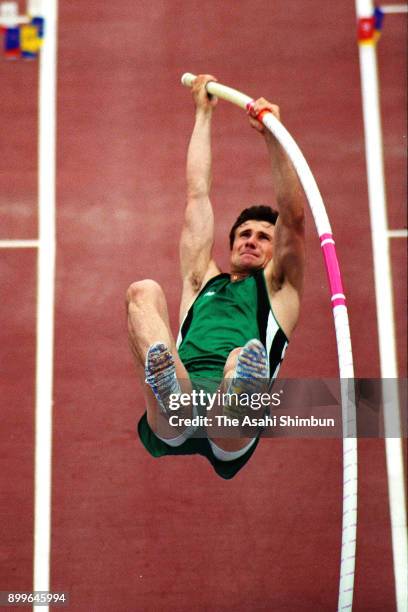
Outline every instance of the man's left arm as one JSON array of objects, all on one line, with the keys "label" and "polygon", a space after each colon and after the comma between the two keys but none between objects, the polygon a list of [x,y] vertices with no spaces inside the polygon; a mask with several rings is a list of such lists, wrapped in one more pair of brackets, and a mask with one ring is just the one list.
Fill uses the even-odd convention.
[{"label": "man's left arm", "polygon": [[255,118],[261,110],[267,109],[280,121],[280,109],[263,98],[261,98],[254,103],[250,119],[251,125],[261,132],[264,136],[271,163],[272,178],[276,197],[276,201],[279,214],[274,231],[273,258],[265,272],[273,292],[281,290],[287,283],[295,290],[299,297],[302,292],[305,260],[305,232],[304,193],[292,163],[285,151],[273,134]]},{"label": "man's left arm", "polygon": [[266,109],[273,113],[276,118],[280,120],[279,108],[261,97],[254,104],[250,114],[250,122],[252,126],[262,133],[265,139],[271,163],[272,177],[279,215],[274,229],[272,259],[266,266],[264,271],[269,295],[274,312],[281,327],[289,339],[298,321],[300,309],[300,300],[303,288],[305,261],[305,235],[304,194],[293,166],[285,151],[275,137],[261,122],[256,119],[261,110]]}]

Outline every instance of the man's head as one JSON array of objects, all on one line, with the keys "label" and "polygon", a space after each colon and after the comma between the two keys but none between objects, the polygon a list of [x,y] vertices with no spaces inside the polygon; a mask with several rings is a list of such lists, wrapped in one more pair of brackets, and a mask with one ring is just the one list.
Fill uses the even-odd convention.
[{"label": "man's head", "polygon": [[279,213],[268,206],[258,205],[243,210],[238,217],[232,227],[229,235],[231,254],[231,268],[232,272],[244,272],[266,267],[264,266],[271,260],[273,252],[273,243],[274,227]]}]

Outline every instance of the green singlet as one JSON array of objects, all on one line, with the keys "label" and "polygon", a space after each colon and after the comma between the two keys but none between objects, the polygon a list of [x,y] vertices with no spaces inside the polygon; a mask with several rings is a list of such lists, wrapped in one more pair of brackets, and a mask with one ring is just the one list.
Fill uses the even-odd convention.
[{"label": "green singlet", "polygon": [[177,341],[178,353],[189,374],[193,379],[197,377],[204,379],[208,378],[219,381],[222,379],[224,366],[229,353],[235,348],[243,346],[247,341],[253,338],[260,339],[267,351],[269,360],[270,378],[275,377],[288,341],[275,318],[270,305],[263,270],[260,270],[240,281],[232,282],[229,274],[221,274],[210,279],[198,295],[182,323]]},{"label": "green singlet", "polygon": [[255,279],[251,276],[239,281],[231,282],[229,276],[224,274],[211,279],[205,288],[201,291],[181,328],[181,341],[178,347],[179,356],[192,378],[198,377],[218,380],[222,379],[224,365],[229,354],[234,348],[242,346],[251,338],[259,338],[259,332],[257,320],[257,289]]}]

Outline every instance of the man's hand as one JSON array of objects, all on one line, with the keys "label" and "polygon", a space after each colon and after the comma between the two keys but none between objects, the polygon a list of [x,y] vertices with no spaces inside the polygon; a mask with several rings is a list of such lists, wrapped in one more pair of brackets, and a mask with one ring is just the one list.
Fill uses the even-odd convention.
[{"label": "man's hand", "polygon": [[266,136],[266,135],[270,133],[261,122],[256,118],[263,110],[269,111],[280,121],[280,110],[278,106],[261,97],[255,101],[251,106],[248,112],[250,125],[255,129]]},{"label": "man's hand", "polygon": [[206,87],[207,83],[211,81],[218,81],[215,77],[211,75],[198,75],[194,81],[191,89],[193,97],[197,110],[210,111],[215,107],[218,101],[216,97],[211,95],[207,93]]}]

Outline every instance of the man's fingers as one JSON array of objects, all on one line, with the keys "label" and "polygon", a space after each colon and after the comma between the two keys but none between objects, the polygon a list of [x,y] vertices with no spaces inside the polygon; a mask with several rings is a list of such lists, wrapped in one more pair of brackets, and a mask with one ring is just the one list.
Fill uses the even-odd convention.
[{"label": "man's fingers", "polygon": [[212,75],[198,75],[195,80],[194,80],[192,85],[198,88],[204,86],[204,87],[208,84],[206,83],[213,81],[217,82],[217,78]]},{"label": "man's fingers", "polygon": [[271,112],[276,118],[280,119],[280,111],[279,106],[271,103],[264,98],[259,98],[250,105],[249,110],[249,115],[253,117],[257,117],[264,111]]},{"label": "man's fingers", "polygon": [[213,75],[207,74],[199,74],[195,79],[192,84],[192,93],[195,100],[202,103],[207,99],[210,104],[213,108],[217,104],[218,100],[216,97],[208,92],[206,87],[209,82],[215,82],[218,80]]},{"label": "man's fingers", "polygon": [[262,132],[264,131],[264,127],[262,123],[255,118],[249,117],[249,121],[251,126],[252,127],[257,130],[257,131]]}]

